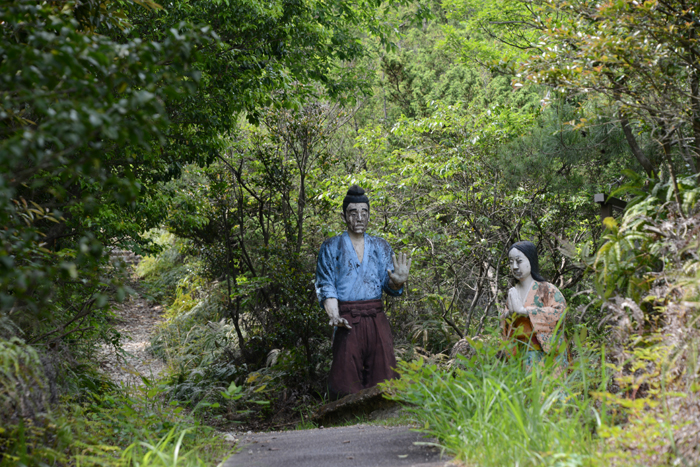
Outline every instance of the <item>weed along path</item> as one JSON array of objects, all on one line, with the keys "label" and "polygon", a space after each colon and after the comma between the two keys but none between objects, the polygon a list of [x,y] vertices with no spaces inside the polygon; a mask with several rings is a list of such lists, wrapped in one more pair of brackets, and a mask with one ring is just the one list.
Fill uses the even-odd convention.
[{"label": "weed along path", "polygon": [[293,431],[244,434],[238,441],[241,450],[224,462],[222,467],[320,467],[337,466],[360,467],[447,467],[452,465],[447,457],[442,457],[438,448],[415,443],[425,443],[430,441],[407,426],[377,426],[361,424],[361,425]]}]

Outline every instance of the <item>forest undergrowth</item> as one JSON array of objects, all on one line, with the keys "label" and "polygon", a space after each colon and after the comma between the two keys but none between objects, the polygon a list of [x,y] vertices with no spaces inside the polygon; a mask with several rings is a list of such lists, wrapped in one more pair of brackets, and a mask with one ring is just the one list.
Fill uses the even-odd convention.
[{"label": "forest undergrowth", "polygon": [[[107,346],[95,350],[95,360],[108,359],[111,363],[103,371],[89,364],[54,367],[56,364],[19,339],[0,342],[0,409],[3,414],[0,429],[0,466],[76,465],[81,466],[208,466],[218,464],[236,448],[223,435],[202,422],[201,412],[206,410],[206,406],[188,408],[168,403],[164,396],[165,391],[157,376],[143,370],[151,366],[136,355],[125,355],[125,346]],[[58,391],[68,392],[67,388],[55,388],[67,379],[73,384],[68,393],[55,398]],[[132,294],[138,294],[138,283],[129,282]],[[63,377],[45,373],[52,370],[69,373]],[[120,316],[113,312],[111,320],[119,320]],[[134,303],[128,301],[118,306],[124,307]],[[128,326],[123,332],[129,334]]]},{"label": "forest undergrowth", "polygon": [[[161,255],[147,257],[138,265],[137,272],[147,290],[160,291],[169,303],[165,310],[165,322],[154,332],[150,351],[167,362],[168,372],[161,384],[165,399],[171,403],[208,407],[207,413],[203,415],[211,426],[244,429],[289,429],[298,425],[309,426],[309,419],[314,408],[326,402],[325,376],[330,366],[330,346],[328,342],[315,370],[321,375],[318,381],[310,381],[306,376],[308,369],[303,355],[294,350],[274,349],[254,360],[246,359],[241,350],[237,334],[224,309],[225,284],[206,281],[202,276],[201,264],[193,256],[188,256],[185,242],[163,231],[156,231],[152,234],[163,247]],[[242,335],[247,339],[250,333],[246,332]]]}]

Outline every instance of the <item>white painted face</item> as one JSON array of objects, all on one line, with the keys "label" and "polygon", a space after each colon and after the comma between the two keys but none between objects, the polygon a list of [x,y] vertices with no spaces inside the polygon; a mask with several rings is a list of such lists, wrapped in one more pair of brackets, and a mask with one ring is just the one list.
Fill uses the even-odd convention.
[{"label": "white painted face", "polygon": [[345,213],[341,215],[346,224],[348,231],[357,234],[363,234],[367,229],[369,221],[369,207],[367,203],[350,203],[347,207]]},{"label": "white painted face", "polygon": [[527,278],[531,275],[531,266],[529,261],[525,254],[520,251],[516,248],[512,248],[509,253],[509,264],[513,275],[519,282]]}]

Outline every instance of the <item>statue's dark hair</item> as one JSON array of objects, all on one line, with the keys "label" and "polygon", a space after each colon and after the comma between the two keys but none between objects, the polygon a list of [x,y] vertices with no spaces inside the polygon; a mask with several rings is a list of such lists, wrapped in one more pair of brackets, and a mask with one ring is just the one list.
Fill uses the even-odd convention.
[{"label": "statue's dark hair", "polygon": [[547,281],[540,275],[538,258],[537,249],[536,245],[529,241],[521,241],[515,243],[509,248],[508,253],[514,248],[520,251],[526,256],[529,261],[531,269],[531,275],[536,281],[543,282]]},{"label": "statue's dark hair", "polygon": [[343,214],[345,214],[348,205],[352,203],[366,203],[369,211],[369,200],[362,188],[355,184],[349,188],[343,202]]}]

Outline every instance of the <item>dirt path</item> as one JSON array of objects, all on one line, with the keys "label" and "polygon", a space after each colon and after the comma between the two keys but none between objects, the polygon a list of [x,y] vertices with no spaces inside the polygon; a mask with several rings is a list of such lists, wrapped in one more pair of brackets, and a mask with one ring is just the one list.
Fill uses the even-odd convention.
[{"label": "dirt path", "polygon": [[[163,321],[163,307],[159,305],[152,305],[138,294],[129,296],[123,303],[114,303],[114,308],[118,321],[115,327],[123,336],[123,354],[117,354],[112,347],[103,346],[102,350],[98,356],[101,369],[109,376],[113,382],[122,386],[138,386],[143,384],[141,376],[151,379],[157,378],[165,368],[164,362],[149,353],[150,339],[157,325]],[[125,258],[128,263],[134,265],[138,261],[131,252],[120,252],[120,259]]]},{"label": "dirt path", "polygon": [[124,337],[122,348],[125,354],[119,355],[111,348],[104,346],[100,358],[100,367],[114,382],[123,386],[142,385],[141,375],[150,379],[158,377],[165,367],[163,361],[151,355],[147,350],[150,345],[150,338],[155,328],[162,320],[162,305],[151,306],[146,299],[136,296],[131,296],[121,303],[115,305],[115,313],[118,317],[119,322],[116,328]]},{"label": "dirt path", "polygon": [[375,426],[362,424],[353,426],[294,431],[247,434],[241,435],[238,441],[242,449],[223,463],[223,467],[318,467],[337,466],[360,467],[447,467],[453,465],[447,457],[442,457],[438,448],[415,443],[426,443],[431,442],[419,433],[412,431],[410,427],[400,426]]}]

